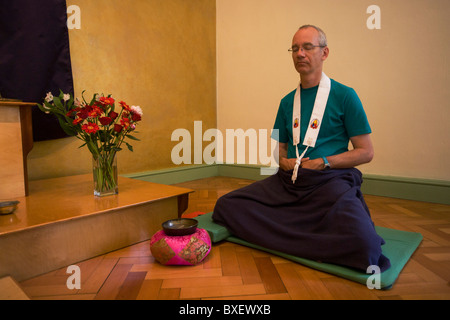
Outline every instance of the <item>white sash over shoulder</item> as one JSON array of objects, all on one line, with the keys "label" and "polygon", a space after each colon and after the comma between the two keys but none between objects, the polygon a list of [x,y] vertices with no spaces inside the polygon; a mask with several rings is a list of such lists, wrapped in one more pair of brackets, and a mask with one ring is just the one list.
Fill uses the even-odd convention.
[{"label": "white sash over shoulder", "polygon": [[293,143],[295,147],[297,158],[292,177],[293,184],[295,183],[300,165],[301,161],[309,147],[314,147],[321,127],[323,117],[331,88],[331,80],[323,72],[322,75],[315,101],[309,124],[303,143],[306,147],[302,154],[299,156],[298,145],[300,143],[301,103],[301,82],[298,86],[294,96],[293,113]]}]

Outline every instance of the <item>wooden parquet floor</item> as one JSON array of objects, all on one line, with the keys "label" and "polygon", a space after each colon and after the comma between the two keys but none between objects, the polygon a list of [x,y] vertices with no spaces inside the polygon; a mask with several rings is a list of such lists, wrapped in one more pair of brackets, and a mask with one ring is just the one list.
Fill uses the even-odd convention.
[{"label": "wooden parquet floor", "polygon": [[[147,241],[78,263],[81,271],[81,288],[69,290],[66,283],[69,276],[65,268],[21,282],[20,286],[30,298],[38,300],[59,299],[139,300],[144,299],[158,300],[193,299],[286,300],[312,299],[331,300],[345,299],[370,300],[403,300],[429,299],[450,300],[450,206],[366,195],[366,200],[376,225],[408,231],[420,232],[425,238],[403,270],[391,290],[369,290],[366,286],[309,268],[270,254],[235,244],[226,242],[214,245],[208,257],[199,265],[190,267],[184,266],[162,266],[153,258]],[[197,211],[208,212],[212,211],[217,198],[230,191],[249,184],[253,181],[226,177],[215,177],[177,184],[195,190],[190,197],[189,207],[185,213]]]}]

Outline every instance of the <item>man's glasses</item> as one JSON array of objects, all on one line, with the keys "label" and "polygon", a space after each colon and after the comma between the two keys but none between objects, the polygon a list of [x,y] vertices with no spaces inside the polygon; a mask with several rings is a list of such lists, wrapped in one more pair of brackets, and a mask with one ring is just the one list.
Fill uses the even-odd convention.
[{"label": "man's glasses", "polygon": [[317,47],[323,48],[327,46],[319,45],[315,45],[308,43],[301,46],[302,47],[297,46],[293,46],[287,50],[290,52],[295,53],[296,53],[300,50],[303,52],[310,51]]}]

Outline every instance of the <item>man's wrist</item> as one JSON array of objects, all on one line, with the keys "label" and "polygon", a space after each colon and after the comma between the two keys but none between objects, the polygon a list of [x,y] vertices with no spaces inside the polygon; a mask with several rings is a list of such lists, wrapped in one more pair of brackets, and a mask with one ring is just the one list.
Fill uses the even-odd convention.
[{"label": "man's wrist", "polygon": [[279,161],[279,165],[282,170],[286,171],[290,170],[289,166],[289,162],[287,158],[285,157],[280,157]]},{"label": "man's wrist", "polygon": [[322,157],[323,163],[323,170],[327,170],[331,168],[331,167],[326,157]]}]

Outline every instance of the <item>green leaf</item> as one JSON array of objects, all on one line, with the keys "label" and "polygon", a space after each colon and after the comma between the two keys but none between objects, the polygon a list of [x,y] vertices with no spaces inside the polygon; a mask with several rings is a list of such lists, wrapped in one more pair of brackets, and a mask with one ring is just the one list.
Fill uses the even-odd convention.
[{"label": "green leaf", "polygon": [[46,110],[41,104],[37,104],[39,109],[44,112],[48,112],[50,110]]},{"label": "green leaf", "polygon": [[90,103],[89,105],[92,105],[96,102],[95,98],[97,94],[98,93],[94,93]]},{"label": "green leaf", "polygon": [[140,141],[141,140],[131,135],[128,134],[125,136],[132,140]]},{"label": "green leaf", "polygon": [[60,125],[62,129],[63,129],[65,133],[71,136],[73,136],[77,135],[77,132],[75,128],[71,125],[64,121],[62,118],[58,117],[57,116]]},{"label": "green leaf", "polygon": [[133,152],[133,147],[129,144],[126,142],[124,142],[127,146],[130,151]]},{"label": "green leaf", "polygon": [[60,109],[61,110],[65,110],[63,104],[62,104],[60,99],[55,97],[53,101],[54,101],[56,107]]},{"label": "green leaf", "polygon": [[94,157],[98,157],[99,153],[98,148],[97,150],[97,145],[92,141],[91,137],[88,137],[87,141],[86,139],[87,146],[91,153],[92,155],[93,153]]},{"label": "green leaf", "polygon": [[46,107],[50,109],[51,110],[43,110],[45,111],[49,112],[48,111],[52,112],[56,109],[55,108],[53,105],[46,101],[44,101],[45,108]]},{"label": "green leaf", "polygon": [[88,104],[84,97],[84,92],[87,90],[83,90],[82,93],[82,98],[85,104]]},{"label": "green leaf", "polygon": [[67,109],[69,110],[73,109],[73,106],[74,98],[70,93],[70,98],[67,102]]}]

